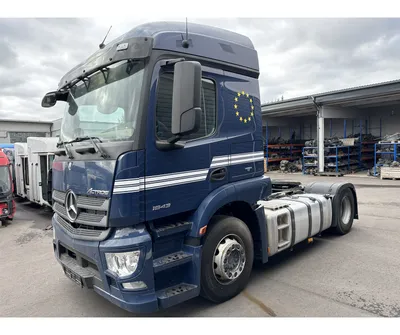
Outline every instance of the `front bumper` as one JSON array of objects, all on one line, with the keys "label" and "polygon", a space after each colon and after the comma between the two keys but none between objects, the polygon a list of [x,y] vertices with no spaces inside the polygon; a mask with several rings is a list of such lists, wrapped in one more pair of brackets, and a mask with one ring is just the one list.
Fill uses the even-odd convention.
[{"label": "front bumper", "polygon": [[[80,287],[93,290],[116,305],[128,311],[136,313],[152,313],[159,309],[158,302],[154,287],[153,264],[151,238],[144,226],[135,229],[131,228],[127,228],[114,232],[107,240],[100,242],[75,239],[69,236],[53,217],[52,221],[55,237],[53,241],[55,257],[61,265],[67,277],[80,286]],[[107,269],[104,253],[109,252],[124,252],[141,249],[141,256],[137,269],[133,275],[127,278],[120,279]],[[148,288],[135,291],[124,289],[122,285],[125,282],[135,282],[140,281],[145,283]]]},{"label": "front bumper", "polygon": [[9,218],[13,218],[14,215],[16,210],[16,205],[14,200],[12,199],[10,200],[6,200],[0,201],[0,218],[3,219]]}]

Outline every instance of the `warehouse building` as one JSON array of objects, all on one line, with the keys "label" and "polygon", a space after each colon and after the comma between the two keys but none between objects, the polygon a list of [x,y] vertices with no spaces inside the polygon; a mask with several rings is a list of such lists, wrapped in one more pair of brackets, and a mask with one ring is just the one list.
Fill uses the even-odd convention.
[{"label": "warehouse building", "polygon": [[61,126],[62,118],[60,118],[58,119],[53,121],[51,128],[51,136],[54,137],[58,137],[60,136]]},{"label": "warehouse building", "polygon": [[[327,173],[346,174],[362,170],[371,169],[376,176],[382,167],[397,167],[398,152],[396,141],[400,139],[396,133],[400,133],[400,80],[381,83],[301,97],[262,105],[263,123],[266,142],[266,162],[268,170],[282,169],[282,161],[290,165],[300,166],[303,173]],[[297,164],[290,164],[286,162],[293,162]]]},{"label": "warehouse building", "polygon": [[27,137],[51,137],[51,129],[53,122],[30,121],[16,120],[12,120],[4,119],[0,121],[0,143],[8,143],[12,144],[18,142],[26,142]]}]

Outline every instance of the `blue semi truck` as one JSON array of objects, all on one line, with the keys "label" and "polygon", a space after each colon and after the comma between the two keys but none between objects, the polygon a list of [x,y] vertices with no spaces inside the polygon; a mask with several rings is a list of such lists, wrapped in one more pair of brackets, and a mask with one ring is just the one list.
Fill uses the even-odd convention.
[{"label": "blue semi truck", "polygon": [[264,150],[259,83],[259,66],[257,52],[248,37],[222,29],[201,25],[170,22],[156,22],[138,26],[105,46],[63,76],[56,91],[48,92],[42,100],[42,107],[52,107],[59,101],[65,102],[65,112],[62,121],[60,140],[52,168],[54,252],[66,276],[83,288],[91,289],[118,306],[132,312],[152,312],[172,306],[200,295],[216,303],[229,300],[246,288],[254,262],[267,263],[269,258],[327,230],[332,230],[341,235],[347,234],[358,217],[357,194],[351,183],[314,182],[308,185],[272,181],[264,172]]}]

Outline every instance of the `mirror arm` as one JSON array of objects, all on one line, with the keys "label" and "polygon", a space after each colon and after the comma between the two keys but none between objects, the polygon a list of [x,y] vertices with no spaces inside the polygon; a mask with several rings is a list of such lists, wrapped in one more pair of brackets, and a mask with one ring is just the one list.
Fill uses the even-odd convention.
[{"label": "mirror arm", "polygon": [[175,144],[177,142],[181,139],[181,135],[177,134],[178,135],[175,135],[172,137],[168,139],[167,138],[167,142],[171,144]]},{"label": "mirror arm", "polygon": [[161,66],[161,67],[165,67],[175,65],[177,63],[185,61],[185,58],[178,58],[174,59],[169,59],[162,61]]},{"label": "mirror arm", "polygon": [[180,149],[184,148],[184,144],[180,143],[170,143],[167,141],[163,141],[157,140],[156,143],[157,150],[158,149],[162,151],[168,151],[173,150]]}]

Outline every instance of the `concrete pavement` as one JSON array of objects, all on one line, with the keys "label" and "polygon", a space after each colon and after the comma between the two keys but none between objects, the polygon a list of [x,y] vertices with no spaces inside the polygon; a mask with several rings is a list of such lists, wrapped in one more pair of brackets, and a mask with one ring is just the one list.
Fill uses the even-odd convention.
[{"label": "concrete pavement", "polygon": [[[276,256],[268,264],[254,268],[250,282],[244,293],[221,305],[214,305],[200,298],[195,299],[152,316],[252,316],[269,317],[279,316],[400,316],[400,209],[400,192],[398,188],[377,186],[374,178],[375,184],[358,187],[360,220],[356,221],[350,234],[341,237],[324,234],[310,245],[301,245],[291,252]],[[28,204],[19,203],[16,217],[12,224],[0,229],[0,316],[135,316],[118,308],[91,291],[82,290],[65,277],[59,265],[54,258],[51,240],[52,232],[43,230],[50,222],[51,213],[46,213]],[[297,176],[290,176],[298,180]]]}]

